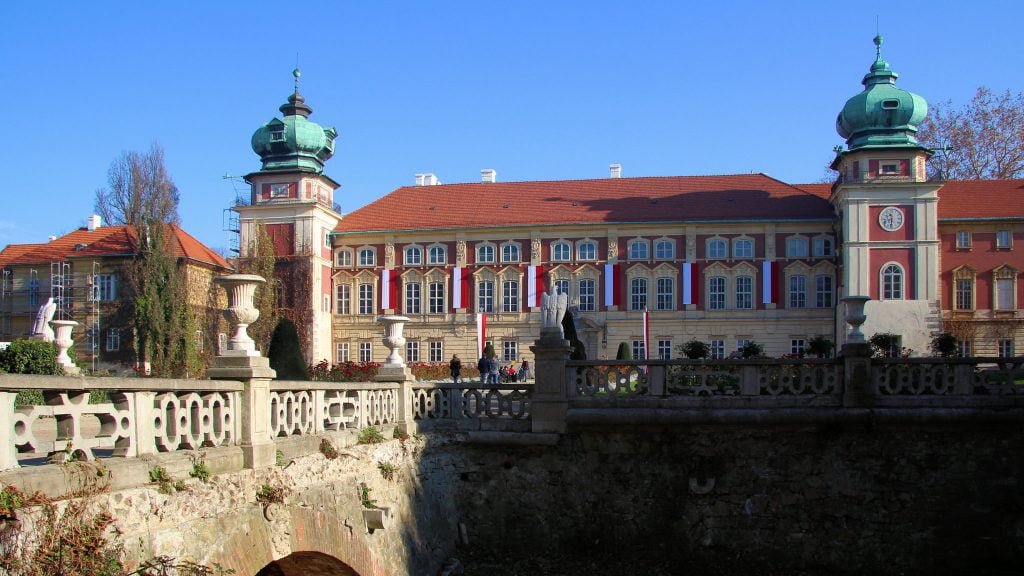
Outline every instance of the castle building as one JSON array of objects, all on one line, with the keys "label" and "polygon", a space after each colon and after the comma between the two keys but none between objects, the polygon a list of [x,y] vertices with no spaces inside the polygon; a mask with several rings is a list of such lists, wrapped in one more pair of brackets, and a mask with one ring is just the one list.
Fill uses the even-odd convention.
[{"label": "castle building", "polygon": [[302,259],[309,271],[298,284],[278,277],[279,290],[314,294],[306,303],[310,361],[381,361],[386,356],[377,319],[382,313],[407,315],[405,358],[410,361],[446,361],[453,353],[473,360],[487,340],[504,360],[527,358],[540,329],[540,295],[553,287],[569,295],[575,324],[590,358],[611,358],[625,341],[637,357],[678,357],[678,346],[694,338],[709,344],[713,357],[724,357],[753,341],[769,356],[804,354],[811,340],[821,336],[839,346],[846,340],[843,296],[868,295],[866,332],[899,334],[902,346],[926,355],[933,337],[944,330],[956,334],[962,355],[1014,355],[1022,335],[1019,278],[1024,262],[1017,245],[1024,239],[1024,181],[940,181],[928,176],[925,165],[932,152],[917,142],[916,131],[928,112],[924,98],[895,86],[897,76],[882,57],[879,36],[876,58],[862,82],[865,89],[848,100],[837,118],[837,131],[847,141],[832,163],[839,176],[834,184],[787,184],[763,174],[624,178],[615,164],[606,179],[499,183],[494,170],[483,170],[480,183],[440,184],[434,174],[417,175],[416,186],[403,187],[343,216],[332,199],[338,184],[324,174],[324,162],[332,156],[335,131],[312,123],[298,87],[281,110],[285,117],[265,123],[252,138],[264,168],[246,177],[252,185],[252,203],[239,207],[242,254],[253,241],[253,224],[261,219],[272,231],[279,260]]},{"label": "castle building", "polygon": [[[77,321],[74,350],[80,366],[125,365],[135,364],[132,348],[131,307],[123,305],[132,292],[125,273],[140,247],[139,233],[134,226],[104,226],[98,214],[87,218],[86,226],[59,237],[52,237],[48,243],[7,245],[0,253],[0,342],[29,336],[40,306],[52,297],[56,306],[54,319]],[[231,267],[221,256],[176,225],[171,225],[166,241],[169,254],[176,259],[180,270],[184,275],[188,301],[201,319],[219,313],[220,307],[210,303],[212,279],[217,275],[230,273]],[[200,325],[195,334],[197,349],[209,351],[219,344],[218,335]]]}]

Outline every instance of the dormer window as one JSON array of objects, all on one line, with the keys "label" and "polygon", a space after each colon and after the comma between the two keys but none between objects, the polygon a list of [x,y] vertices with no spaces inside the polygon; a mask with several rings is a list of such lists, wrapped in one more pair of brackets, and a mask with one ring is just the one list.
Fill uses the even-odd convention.
[{"label": "dormer window", "polygon": [[901,106],[899,100],[895,99],[891,99],[887,100],[883,100],[881,104],[883,109],[897,109]]},{"label": "dormer window", "polygon": [[284,141],[285,140],[283,127],[274,129],[270,132],[272,142]]}]

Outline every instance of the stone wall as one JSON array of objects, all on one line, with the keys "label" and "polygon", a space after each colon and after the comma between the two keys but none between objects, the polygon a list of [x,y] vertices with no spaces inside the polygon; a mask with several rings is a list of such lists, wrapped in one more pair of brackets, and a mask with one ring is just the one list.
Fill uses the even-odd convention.
[{"label": "stone wall", "polygon": [[986,416],[960,418],[951,413],[881,417],[867,413],[845,418],[770,424],[743,422],[612,428],[577,426],[555,447],[465,447],[457,451],[439,450],[426,459],[427,472],[448,458],[459,512],[474,548],[492,549],[508,558],[567,554],[664,555],[664,566],[709,566],[727,558],[745,566],[799,566],[812,573],[888,574],[985,573],[989,569],[1024,566],[1024,436],[1018,420],[997,421]]}]

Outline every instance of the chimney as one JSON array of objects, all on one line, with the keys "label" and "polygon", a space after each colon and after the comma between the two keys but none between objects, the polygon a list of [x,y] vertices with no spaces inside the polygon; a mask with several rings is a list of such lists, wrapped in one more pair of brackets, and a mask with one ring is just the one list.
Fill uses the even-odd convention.
[{"label": "chimney", "polygon": [[101,227],[101,216],[94,214],[87,217],[87,229],[90,231],[94,231]]},{"label": "chimney", "polygon": [[55,241],[57,238],[58,237],[54,235],[50,235],[48,238],[48,241],[51,242]]},{"label": "chimney", "polygon": [[615,163],[610,164],[610,178],[621,178],[621,164]]},{"label": "chimney", "polygon": [[440,185],[441,183],[438,179],[435,174],[431,173],[422,174],[423,179],[421,185],[425,186],[429,186]]},{"label": "chimney", "polygon": [[425,174],[416,174],[415,177],[416,186],[423,186],[424,184]]},{"label": "chimney", "polygon": [[496,170],[492,169],[482,169],[481,172],[481,181],[484,183],[496,183]]}]

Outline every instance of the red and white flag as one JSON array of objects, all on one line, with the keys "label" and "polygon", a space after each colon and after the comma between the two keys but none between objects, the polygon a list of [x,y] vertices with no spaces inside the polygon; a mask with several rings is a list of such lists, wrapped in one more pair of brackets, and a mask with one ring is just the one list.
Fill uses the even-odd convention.
[{"label": "red and white flag", "polygon": [[527,269],[527,292],[526,307],[539,307],[541,304],[541,297],[546,290],[546,288],[543,277],[543,267],[530,265]]},{"label": "red and white flag", "polygon": [[649,315],[649,310],[645,307],[643,314],[643,331],[644,353],[644,360],[648,360],[650,357],[650,338]]},{"label": "red and white flag", "polygon": [[452,309],[458,309],[467,308],[470,291],[469,284],[470,278],[464,267],[457,267],[452,269]]},{"label": "red and white flag", "polygon": [[605,306],[616,306],[620,304],[621,279],[620,274],[621,266],[617,264],[604,264],[604,300]]},{"label": "red and white flag", "polygon": [[682,276],[681,280],[683,301],[682,302],[684,305],[695,304],[699,301],[698,291],[699,285],[699,276],[696,263],[686,262],[682,264]]},{"label": "red and white flag", "polygon": [[778,262],[765,260],[762,264],[762,304],[778,303],[778,284],[777,280],[778,272]]},{"label": "red and white flag", "polygon": [[477,337],[479,356],[483,356],[486,342],[486,314],[482,313],[478,313],[476,316],[477,333]]},{"label": "red and white flag", "polygon": [[397,293],[398,295],[398,270],[384,269],[381,272],[380,307],[382,312],[388,309],[392,309],[396,307],[398,302]]}]

